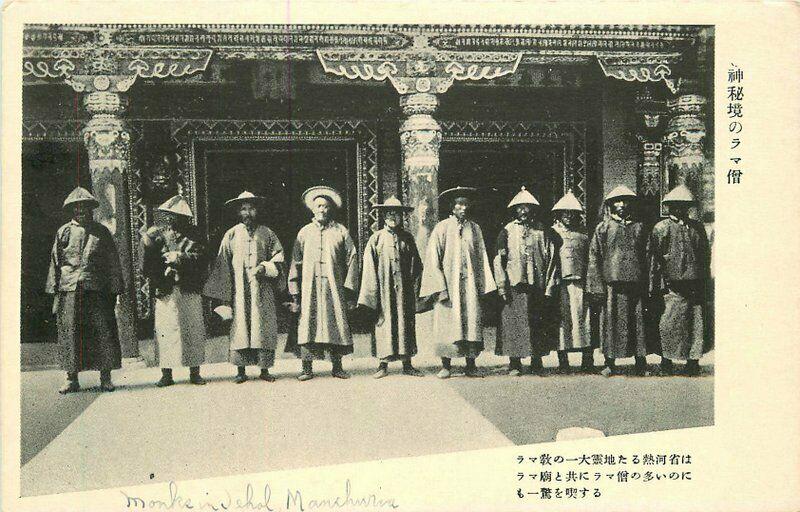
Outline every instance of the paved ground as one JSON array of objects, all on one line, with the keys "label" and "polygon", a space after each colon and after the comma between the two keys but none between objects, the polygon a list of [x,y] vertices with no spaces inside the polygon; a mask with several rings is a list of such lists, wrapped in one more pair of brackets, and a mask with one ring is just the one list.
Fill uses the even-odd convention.
[{"label": "paved ground", "polygon": [[[394,374],[377,382],[371,379],[375,361],[365,357],[345,359],[345,366],[355,374],[348,382],[330,378],[328,363],[317,363],[318,378],[302,384],[295,379],[299,364],[295,359],[279,359],[274,370],[279,380],[270,384],[255,380],[237,386],[231,380],[235,370],[226,362],[203,366],[210,384],[201,388],[183,383],[162,390],[151,385],[160,376],[157,367],[114,372],[119,391],[101,395],[91,388],[98,385],[97,373],[80,375],[85,392],[63,397],[55,392],[64,377],[54,369],[22,373],[22,494],[35,495],[164,481],[496,447],[553,440],[558,429],[576,426],[592,427],[613,435],[713,424],[713,355],[704,358],[704,376],[697,378],[561,375],[510,377],[502,373],[504,360],[491,354],[492,340],[478,362],[486,369],[486,379],[469,379],[459,375],[444,382],[434,377],[437,360],[421,353],[417,364],[430,374],[423,378],[404,377],[393,367]],[[553,354],[545,363],[555,367],[556,359]],[[185,372],[176,372],[177,380],[185,380]],[[355,356],[364,355],[361,347]]]}]

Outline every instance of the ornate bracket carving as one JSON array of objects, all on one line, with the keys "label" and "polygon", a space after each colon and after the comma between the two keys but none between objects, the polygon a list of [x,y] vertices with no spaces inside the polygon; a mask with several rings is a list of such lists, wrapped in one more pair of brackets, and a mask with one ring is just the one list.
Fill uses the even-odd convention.
[{"label": "ornate bracket carving", "polygon": [[523,52],[463,52],[438,50],[430,47],[427,36],[421,35],[415,37],[413,48],[406,50],[372,50],[333,49],[317,50],[317,55],[325,72],[350,79],[382,81],[388,79],[400,94],[427,93],[445,93],[456,80],[487,80],[515,73],[522,58]]},{"label": "ornate bracket carving", "polygon": [[203,71],[207,68],[213,50],[206,49],[146,48],[108,46],[95,48],[41,48],[29,47],[24,49],[22,66],[24,80],[61,78],[77,92],[94,92],[99,91],[126,92],[138,78],[179,78]]},{"label": "ornate bracket carving", "polygon": [[681,54],[638,55],[598,56],[598,61],[606,77],[614,78],[631,82],[635,81],[642,82],[656,82],[663,81],[674,95],[678,90],[679,80],[673,76],[673,66],[680,60]]}]

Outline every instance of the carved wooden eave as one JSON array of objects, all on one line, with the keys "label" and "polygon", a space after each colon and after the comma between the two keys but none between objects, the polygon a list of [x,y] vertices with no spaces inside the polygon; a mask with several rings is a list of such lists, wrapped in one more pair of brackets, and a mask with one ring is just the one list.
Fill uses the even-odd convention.
[{"label": "carved wooden eave", "polygon": [[[205,70],[211,58],[223,60],[281,60],[320,61],[328,72],[342,76],[390,80],[398,90],[413,90],[419,78],[426,77],[420,85],[433,91],[446,89],[451,80],[477,80],[512,74],[519,64],[587,64],[598,62],[606,76],[621,80],[644,82],[662,81],[674,91],[677,78],[675,68],[688,53],[695,52],[702,26],[566,25],[519,26],[497,25],[255,25],[233,24],[197,25],[27,25],[24,34],[23,72],[26,79],[59,78],[90,75],[92,80],[79,80],[91,91],[95,75],[128,77],[117,81],[128,87],[136,77],[178,78]],[[430,73],[391,69],[393,65],[424,61],[419,58],[421,37],[426,50],[439,65]],[[102,70],[104,61],[118,64],[117,71]],[[105,87],[105,78],[98,84]]]}]

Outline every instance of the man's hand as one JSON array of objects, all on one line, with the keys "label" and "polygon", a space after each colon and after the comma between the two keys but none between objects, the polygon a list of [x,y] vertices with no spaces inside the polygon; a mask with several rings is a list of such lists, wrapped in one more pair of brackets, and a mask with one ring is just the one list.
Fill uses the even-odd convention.
[{"label": "man's hand", "polygon": [[253,274],[256,277],[261,277],[266,275],[266,270],[264,266],[263,265],[259,265],[254,269]]},{"label": "man's hand", "polygon": [[176,251],[170,251],[163,254],[164,262],[169,265],[177,263],[180,253]]}]

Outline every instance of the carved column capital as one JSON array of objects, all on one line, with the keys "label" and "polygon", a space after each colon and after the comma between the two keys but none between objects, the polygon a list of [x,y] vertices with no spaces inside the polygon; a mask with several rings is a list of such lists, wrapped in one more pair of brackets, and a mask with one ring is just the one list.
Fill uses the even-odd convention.
[{"label": "carved column capital", "polygon": [[117,172],[123,173],[127,172],[130,159],[130,133],[126,124],[120,116],[125,112],[127,105],[127,99],[117,93],[105,92],[93,92],[85,95],[83,102],[86,109],[92,116],[82,131],[89,158],[89,165],[92,173]]},{"label": "carved column capital", "polygon": [[663,139],[666,149],[666,164],[670,188],[683,183],[691,189],[700,205],[698,216],[706,213],[713,214],[713,170],[709,167],[705,154],[705,143],[706,135],[705,114],[706,98],[696,94],[684,94],[667,102],[670,116]]}]

